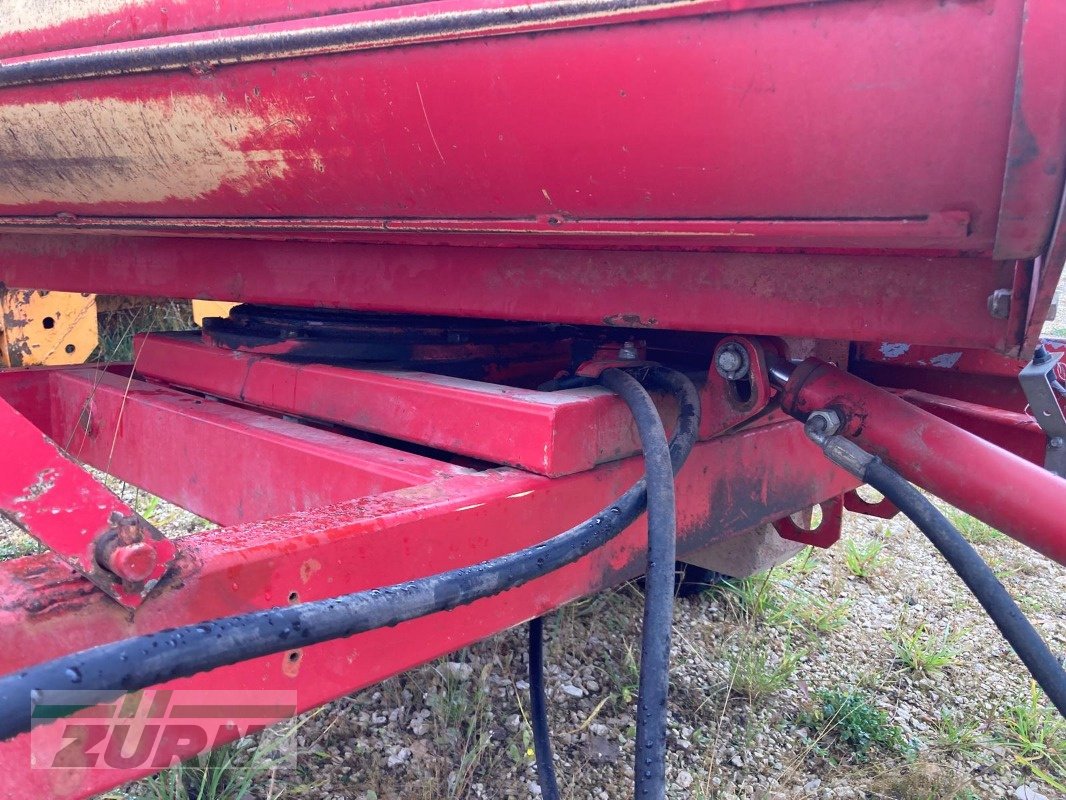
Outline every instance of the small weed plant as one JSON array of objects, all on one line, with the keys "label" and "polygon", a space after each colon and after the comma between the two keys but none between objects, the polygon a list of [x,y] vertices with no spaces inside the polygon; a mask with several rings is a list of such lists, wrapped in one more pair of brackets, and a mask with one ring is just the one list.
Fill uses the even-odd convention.
[{"label": "small weed plant", "polygon": [[1013,756],[1016,762],[1057,791],[1066,793],[1066,723],[1056,711],[1041,702],[1041,694],[1035,683],[1031,683],[1029,697],[1023,702],[1008,708],[1002,721],[1003,733],[1001,743]]},{"label": "small weed plant", "polygon": [[891,639],[895,660],[906,669],[912,672],[928,675],[935,675],[954,662],[960,651],[963,639],[969,633],[968,629],[953,631],[949,627],[940,633],[930,630],[924,621],[910,629],[899,626]]},{"label": "small weed plant", "polygon": [[750,643],[742,648],[731,661],[730,683],[734,692],[745,695],[752,704],[756,703],[784,688],[809,651],[805,649],[796,650],[786,643],[780,655],[774,652],[768,642]]},{"label": "small weed plant", "polygon": [[1005,539],[1005,535],[983,522],[957,509],[949,507],[944,509],[945,515],[962,534],[968,540],[972,543],[983,544],[989,544]]},{"label": "small weed plant", "polygon": [[854,538],[848,538],[844,546],[845,562],[848,569],[852,574],[859,578],[868,579],[882,566],[888,563],[888,558],[882,552],[886,543],[879,539],[872,539],[862,544],[858,544]]},{"label": "small weed plant", "polygon": [[890,722],[885,712],[875,707],[866,695],[858,691],[821,690],[816,693],[816,704],[813,710],[801,714],[800,722],[818,732],[818,739],[830,739],[860,763],[870,759],[871,751],[878,748],[889,752],[900,753],[911,749],[911,745],[904,740],[901,729]]}]

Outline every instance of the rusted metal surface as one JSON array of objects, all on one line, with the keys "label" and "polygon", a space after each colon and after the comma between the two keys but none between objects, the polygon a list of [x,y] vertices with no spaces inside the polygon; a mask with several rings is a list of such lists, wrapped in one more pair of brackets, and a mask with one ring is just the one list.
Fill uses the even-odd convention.
[{"label": "rusted metal surface", "polygon": [[[444,477],[426,484],[316,510],[183,538],[177,579],[132,618],[113,610],[51,568],[43,555],[0,564],[0,624],[6,646],[0,650],[0,672],[6,673],[47,658],[138,633],[285,603],[289,597],[307,601],[380,586],[461,566],[537,543],[593,514],[628,487],[641,473],[639,457],[552,480],[508,469]],[[183,680],[181,686],[220,689],[249,686],[296,689],[300,710],[310,708],[516,624],[577,597],[639,574],[644,568],[646,529],[641,520],[603,549],[566,568],[520,588],[466,607],[354,637],[300,650],[299,670],[287,669],[286,654],[259,659]],[[856,481],[826,461],[793,421],[699,443],[678,478],[679,555],[725,536],[735,535],[854,487]],[[0,796],[82,797],[143,775],[143,771],[30,770],[28,735],[0,745],[0,758],[12,767],[0,774]]]},{"label": "rusted metal surface", "polygon": [[[45,280],[59,290],[127,293],[150,289],[151,294],[297,306],[530,320],[595,325],[869,341],[904,341],[960,347],[1000,349],[1010,346],[1007,321],[991,319],[986,306],[990,292],[1013,284],[1013,264],[968,259],[868,256],[858,260],[842,255],[597,251],[579,249],[435,247],[186,239],[115,237],[34,235],[0,236],[0,271],[11,286]],[[950,309],[950,313],[929,313],[929,308]]]},{"label": "rusted metal surface", "polygon": [[890,393],[815,359],[809,359],[798,367],[782,391],[782,408],[800,417],[824,408],[834,409],[845,420],[842,432],[882,459],[909,480],[1056,561],[1066,565],[1066,481],[1031,462],[912,405]]},{"label": "rusted metal surface", "polygon": [[[701,416],[700,438],[708,438],[738,426],[763,414],[769,405],[775,393],[769,382],[767,371],[766,352],[767,347],[776,354],[777,344],[748,337],[725,337],[716,347],[702,395],[704,406]],[[716,367],[715,362],[722,351],[735,348],[745,354],[746,367],[737,380],[731,380],[724,377]]]},{"label": "rusted metal surface", "polygon": [[60,451],[50,439],[7,402],[0,400],[0,448],[6,455],[4,467],[0,472],[0,513],[48,548],[54,554],[124,606],[134,608],[139,606],[168,571],[175,554],[175,545]]},{"label": "rusted metal surface", "polygon": [[970,214],[959,211],[937,213],[911,218],[852,220],[760,220],[754,219],[716,220],[574,219],[568,215],[542,214],[533,219],[466,220],[397,218],[385,219],[292,219],[250,218],[144,219],[108,218],[65,215],[59,218],[0,217],[0,232],[25,233],[62,231],[98,234],[189,236],[224,236],[240,239],[274,239],[327,242],[345,241],[488,246],[506,241],[541,246],[629,247],[634,243],[689,250],[705,250],[725,247],[760,248],[777,246],[810,249],[849,248],[890,248],[905,238],[908,250],[931,253],[950,252],[969,247]]}]

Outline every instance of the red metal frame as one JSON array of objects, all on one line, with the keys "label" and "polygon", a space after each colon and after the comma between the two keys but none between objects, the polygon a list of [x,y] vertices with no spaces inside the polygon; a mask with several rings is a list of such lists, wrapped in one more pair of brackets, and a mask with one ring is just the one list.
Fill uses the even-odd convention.
[{"label": "red metal frame", "polygon": [[639,452],[639,442],[628,410],[613,394],[597,387],[551,392],[541,392],[420,372],[362,370],[317,364],[301,364],[237,352],[201,343],[197,336],[149,335],[134,340],[138,375],[285,414],[326,421],[396,439],[551,476],[569,474]]},{"label": "red metal frame", "polygon": [[[6,646],[0,649],[0,673],[116,638],[281,603],[327,597],[461,566],[541,541],[595,512],[624,490],[640,474],[640,460],[631,458],[563,477],[549,478],[507,468],[474,471],[438,464],[422,483],[334,505],[182,538],[176,569],[132,618],[46,555],[0,564],[0,625]],[[612,544],[568,568],[496,598],[400,626],[211,672],[173,685],[198,687],[255,686],[296,689],[301,710],[368,684],[641,571],[646,531],[639,521]],[[827,462],[794,421],[778,421],[699,443],[678,478],[680,553],[776,519],[855,487],[855,480]],[[86,370],[37,370],[33,381],[21,373],[0,374],[0,394],[15,404],[25,403],[37,421],[48,416],[40,406],[49,406],[53,433],[76,429],[85,401],[73,389],[98,385],[91,400],[106,410],[114,375]],[[133,483],[153,483],[166,498],[188,501],[180,477],[234,462],[234,453],[196,452],[191,431],[173,438],[187,443],[182,459],[161,452],[157,461],[139,457],[143,448],[163,447],[164,439],[142,440],[152,426],[124,422],[114,443],[113,461]],[[197,397],[136,381],[124,404],[123,420],[160,418],[176,405],[193,415],[241,413],[246,418],[227,422],[249,440],[248,428],[271,430],[279,419],[217,403],[213,405]],[[337,467],[333,462],[291,470],[294,449],[259,449],[256,458],[259,491],[283,503],[321,491],[318,485]],[[9,770],[0,779],[0,795],[31,791],[78,797],[133,778],[144,772],[69,771],[58,788],[50,772]],[[6,764],[28,764],[28,736],[0,746]],[[88,442],[81,455],[91,462],[102,458],[105,448]],[[372,448],[367,451],[370,464],[356,473],[380,470],[380,457]],[[229,486],[216,492],[203,484],[199,490],[221,504]],[[102,423],[98,440],[112,440],[113,429]],[[215,419],[213,436],[223,436],[228,423]],[[340,502],[344,490],[323,502]],[[390,450],[397,460],[410,455]],[[289,429],[307,427],[290,421]]]},{"label": "red metal frame", "polygon": [[3,422],[6,451],[17,456],[7,460],[0,476],[0,512],[124,606],[136,608],[169,569],[175,553],[174,545],[123,502],[79,467],[22,414],[0,398],[0,418]]},{"label": "red metal frame", "polygon": [[[1044,441],[1016,384],[1019,354],[1032,350],[1066,256],[1061,200],[1066,142],[1066,5],[1056,0],[998,0],[992,3],[767,0],[527,3],[510,0],[337,0],[233,2],[143,0],[121,16],[56,2],[32,17],[0,22],[0,281],[10,287],[229,300],[298,307],[567,323],[640,331],[702,332],[693,354],[735,334],[753,366],[749,400],[712,368],[703,382],[701,439],[678,479],[680,554],[771,521],[796,540],[827,546],[839,535],[842,507],[888,516],[894,509],[857,498],[853,479],[830,464],[778,408],[764,368],[774,352],[832,352],[846,372],[803,366],[782,399],[792,413],[838,406],[852,435],[924,486],[1063,562],[1063,485],[1037,466]],[[43,432],[76,457],[229,527],[181,539],[174,567],[133,615],[50,554],[0,564],[0,673],[116,638],[232,613],[351,592],[464,565],[541,541],[601,508],[640,474],[637,443],[621,403],[595,388],[548,393],[434,376],[302,365],[151,336],[139,342],[138,370],[56,369],[0,373],[0,396],[22,414],[1,432],[22,447]],[[499,597],[396,627],[217,670],[174,686],[297,688],[303,710],[642,571],[644,523],[580,562]],[[85,796],[144,772],[29,771],[28,739],[1,744],[0,796]],[[57,453],[40,447],[0,484],[11,507]],[[40,538],[86,571],[84,536],[62,527]],[[820,502],[827,513],[816,532],[798,531],[788,515]],[[101,514],[72,511],[64,520],[97,532]],[[854,375],[896,390],[880,392]]]},{"label": "red metal frame", "polygon": [[[10,286],[46,283],[55,290],[126,294],[147,283],[155,295],[208,298],[278,305],[452,315],[493,319],[508,318],[617,327],[874,341],[899,341],[971,348],[1006,349],[1016,345],[1008,320],[990,318],[987,299],[994,291],[1014,285],[1015,264],[982,259],[869,256],[858,259],[842,255],[604,251],[574,249],[449,247],[250,241],[209,238],[175,240],[164,238],[11,234],[0,236],[0,272]],[[929,308],[950,309],[950,313],[929,313]]]},{"label": "red metal frame", "polygon": [[[217,396],[231,393],[242,407],[114,371],[78,368],[0,372],[0,396],[80,458],[233,527],[182,538],[175,567],[133,617],[46,555],[0,563],[1,629],[0,673],[117,638],[238,612],[365,589],[468,564],[541,541],[604,506],[639,474],[640,459],[613,460],[557,478],[508,468],[474,469],[441,452],[439,460],[320,429],[275,413],[312,411],[286,381],[306,370],[312,376],[311,400],[322,401],[323,380],[395,391],[431,422],[458,415],[472,431],[485,414],[478,398],[493,394],[487,385],[316,366],[280,365],[174,338],[148,336],[138,350],[153,381],[168,375]],[[740,403],[713,370],[704,389],[719,399],[705,408],[715,417],[678,478],[680,555],[771,521],[786,538],[826,547],[839,537],[842,506],[854,507],[855,480],[828,463],[798,425],[767,406],[772,396],[764,373],[763,348],[781,345],[734,339],[747,348],[754,367],[752,403]],[[572,599],[641,572],[645,531],[640,521],[603,551],[520,589],[424,620],[230,667],[171,684],[201,689],[251,685],[296,689],[301,710],[393,674]],[[582,441],[562,436],[541,418],[542,396],[526,391],[503,394],[511,424],[525,427],[514,441],[556,444],[556,463],[585,464],[590,452]],[[84,796],[145,773],[73,769],[57,789],[51,772],[10,772],[0,777],[0,794],[44,790],[62,796]],[[975,427],[1011,414],[905,391],[908,401],[957,412],[959,422]],[[805,381],[803,402],[822,404],[867,385],[846,376],[842,385]],[[877,401],[874,415],[890,424],[911,425],[917,410],[892,397],[892,403]],[[822,504],[824,519],[815,531],[798,530],[787,517],[814,504]],[[1016,460],[970,436],[967,447],[981,449],[986,462],[1017,469]],[[591,430],[609,431],[615,400],[595,394],[600,421],[588,420]],[[10,764],[29,763],[27,736],[0,746]],[[395,419],[387,404],[376,404],[359,419],[371,429]],[[278,378],[250,394],[240,389],[257,364]],[[233,463],[255,463],[258,480],[249,482]],[[875,442],[880,424],[865,424],[864,442]],[[939,423],[949,439],[969,436],[948,423]],[[266,389],[272,385],[288,398],[282,410]],[[560,406],[589,404],[563,391]],[[1036,543],[1055,556],[1054,537]],[[922,474],[923,483],[941,487],[936,474]],[[240,367],[234,373],[217,360],[219,354]],[[860,510],[889,516],[884,504]],[[462,453],[469,445],[457,441],[448,449]],[[194,374],[200,355],[206,368]]]},{"label": "red metal frame", "polygon": [[[0,394],[33,417],[38,427],[78,459],[163,497],[220,524],[234,524],[426,483],[438,477],[467,472],[461,467],[263,414],[96,369],[38,370],[25,375],[15,372],[0,372]],[[255,464],[256,480],[250,480],[246,470],[246,465]],[[315,478],[294,482],[293,474]]]}]

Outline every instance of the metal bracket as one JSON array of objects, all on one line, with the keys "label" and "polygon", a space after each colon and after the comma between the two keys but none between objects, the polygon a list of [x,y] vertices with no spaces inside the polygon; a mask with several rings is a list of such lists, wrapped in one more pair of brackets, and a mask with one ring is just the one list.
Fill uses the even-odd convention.
[{"label": "metal bracket", "polygon": [[1047,436],[1044,466],[1047,470],[1060,477],[1066,477],[1066,419],[1058,398],[1066,395],[1066,387],[1058,380],[1057,369],[1064,354],[1048,352],[1042,345],[1036,348],[1032,361],[1020,372],[1019,379],[1033,416]]},{"label": "metal bracket", "polygon": [[894,504],[886,498],[874,503],[867,501],[859,495],[857,490],[853,490],[844,494],[844,508],[851,512],[884,519],[891,519],[898,515],[899,511]]},{"label": "metal bracket", "polygon": [[773,526],[782,538],[792,541],[821,548],[828,548],[834,545],[839,539],[842,531],[843,501],[841,496],[836,496],[821,503],[822,518],[817,526],[812,529],[805,529],[796,524],[791,517],[785,517],[773,522]]},{"label": "metal bracket", "polygon": [[29,420],[5,401],[0,400],[0,447],[8,456],[0,472],[0,514],[13,522],[122,605],[132,608],[139,606],[169,568],[175,554],[174,544],[69,458]]},{"label": "metal bracket", "polygon": [[703,405],[699,438],[705,441],[762,414],[774,394],[769,381],[765,348],[762,342],[751,337],[730,336],[722,340],[716,348],[708,374],[705,389],[701,392]]}]

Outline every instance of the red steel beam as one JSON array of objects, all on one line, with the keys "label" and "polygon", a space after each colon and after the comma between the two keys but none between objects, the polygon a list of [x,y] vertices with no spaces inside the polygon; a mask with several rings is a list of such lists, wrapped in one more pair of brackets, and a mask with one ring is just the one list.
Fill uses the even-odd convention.
[{"label": "red steel beam", "polygon": [[[134,617],[122,613],[45,555],[0,564],[0,673],[122,637],[299,600],[313,600],[389,584],[463,566],[543,541],[596,512],[627,488],[641,473],[641,459],[633,458],[553,480],[505,468],[480,473],[443,476],[429,484],[279,518],[183,538],[176,574]],[[563,603],[642,572],[647,528],[641,520],[604,548],[559,571],[505,594],[398,626],[235,665],[169,684],[170,688],[295,688],[299,710],[310,708],[529,619]],[[697,444],[678,479],[679,554],[749,529],[854,488],[857,482],[826,460],[793,420]],[[80,797],[144,775],[146,770],[31,770],[28,734],[1,745],[0,796]]]},{"label": "red steel beam", "polygon": [[[1015,346],[1007,320],[990,318],[987,301],[992,292],[1014,286],[1014,265],[985,259],[867,256],[857,259],[835,255],[514,248],[449,247],[191,239],[142,237],[13,234],[0,236],[0,271],[7,286],[123,294],[145,294],[301,306],[646,328],[869,341],[892,341],[997,349]],[[950,313],[929,314],[929,308],[950,309]]]},{"label": "red steel beam", "polygon": [[1066,564],[1066,481],[1038,466],[858,378],[816,359],[807,359],[791,375],[781,395],[782,408],[802,416],[823,408],[834,408],[846,422],[841,432],[850,436],[917,485],[1062,564]]},{"label": "red steel beam", "polygon": [[[50,381],[51,408],[45,432],[76,458],[123,479],[216,522],[234,524],[425,483],[443,475],[466,471],[442,462],[150,384],[100,370],[76,369],[36,372]],[[0,395],[17,407],[24,397],[31,413],[43,418],[39,390],[23,395],[18,389],[35,385],[10,373],[0,374]]]},{"label": "red steel beam", "polygon": [[201,343],[198,337],[152,334],[135,338],[136,374],[279,412],[333,422],[377,434],[551,476],[574,473],[639,452],[640,446],[629,411],[611,392],[595,387],[553,392],[541,392],[426,373],[364,370],[315,364],[300,364],[233,351]]}]

